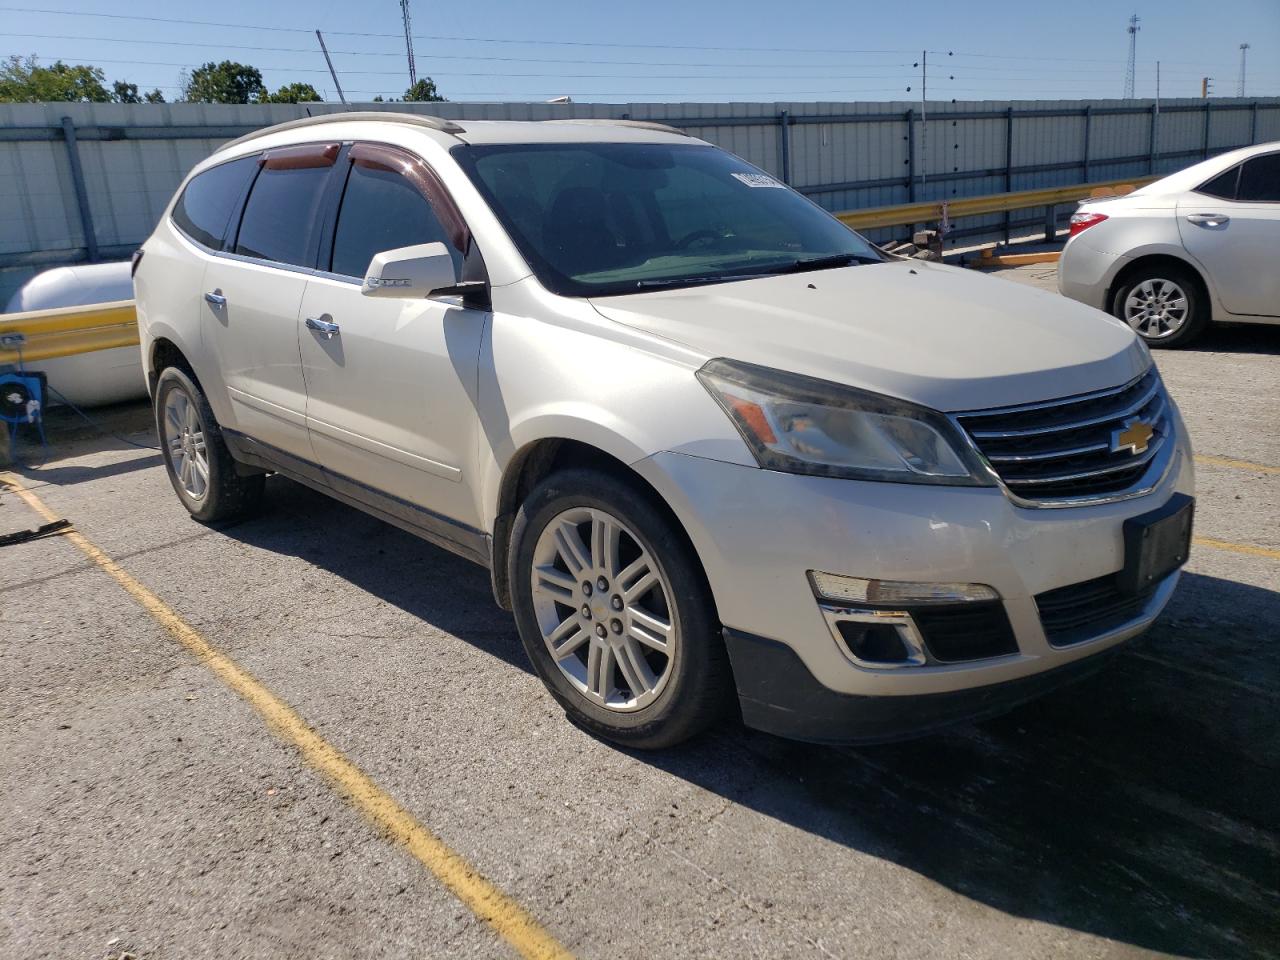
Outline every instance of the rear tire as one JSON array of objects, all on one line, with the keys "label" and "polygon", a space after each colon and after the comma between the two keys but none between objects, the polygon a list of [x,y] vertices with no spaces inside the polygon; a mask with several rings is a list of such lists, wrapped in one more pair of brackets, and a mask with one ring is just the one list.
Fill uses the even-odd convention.
[{"label": "rear tire", "polygon": [[533,490],[516,513],[508,562],[513,606],[520,635],[537,674],[573,722],[594,734],[632,748],[655,749],[672,746],[700,733],[725,716],[732,702],[732,677],[719,625],[700,564],[677,525],[643,488],[594,469],[569,469],[550,475]]},{"label": "rear tire", "polygon": [[1202,334],[1209,322],[1209,303],[1198,280],[1188,269],[1162,264],[1153,264],[1139,269],[1127,278],[1117,291],[1113,303],[1113,314],[1125,322],[1152,348],[1179,348],[1189,344]]},{"label": "rear tire", "polygon": [[243,476],[238,473],[213,412],[202,390],[188,374],[176,367],[168,367],[159,375],[155,392],[155,417],[162,453],[170,480],[181,502],[197,521],[208,523],[238,519],[256,512],[262,500],[266,477],[262,474]]}]

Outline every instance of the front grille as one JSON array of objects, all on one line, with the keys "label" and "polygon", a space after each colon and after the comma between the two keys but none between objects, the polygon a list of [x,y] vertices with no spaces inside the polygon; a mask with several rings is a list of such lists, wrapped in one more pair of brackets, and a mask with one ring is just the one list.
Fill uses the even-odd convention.
[{"label": "front grille", "polygon": [[912,615],[932,658],[941,663],[961,662],[1015,654],[1018,649],[1014,634],[1002,602],[995,600],[955,604],[923,605],[912,608]]},{"label": "front grille", "polygon": [[[1011,492],[1028,501],[1047,502],[1120,493],[1138,484],[1166,444],[1173,442],[1173,423],[1168,398],[1154,366],[1147,374],[1119,388],[1055,401],[960,414],[955,416]],[[1142,421],[1154,429],[1145,451],[1114,450],[1113,438],[1134,421]]]},{"label": "front grille", "polygon": [[1152,594],[1150,590],[1137,594],[1124,594],[1119,590],[1115,574],[1043,592],[1035,597],[1043,628],[1051,645],[1061,647],[1073,645],[1102,635],[1140,617],[1145,610]]}]

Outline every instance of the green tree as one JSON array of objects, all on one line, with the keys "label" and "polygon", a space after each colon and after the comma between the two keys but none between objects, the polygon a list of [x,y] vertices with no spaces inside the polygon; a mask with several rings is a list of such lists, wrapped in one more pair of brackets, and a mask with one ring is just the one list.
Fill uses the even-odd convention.
[{"label": "green tree", "polygon": [[128,104],[151,103],[166,103],[165,99],[160,89],[156,88],[148,92],[140,94],[136,84],[118,80],[113,82],[113,91],[111,99],[115,102]]},{"label": "green tree", "polygon": [[276,91],[265,98],[264,102],[275,103],[292,103],[319,102],[323,99],[310,83],[295,82],[281,87]]},{"label": "green tree", "polygon": [[238,104],[264,102],[268,95],[260,71],[252,66],[225,60],[219,63],[208,62],[197,68],[184,80],[182,98],[189,102],[214,103],[234,103]]},{"label": "green tree", "polygon": [[403,99],[407,102],[443,102],[447,99],[440,95],[433,80],[427,77],[418,80],[414,85],[406,90]]},{"label": "green tree", "polygon": [[113,92],[112,99],[119,103],[134,104],[142,102],[138,92],[137,84],[117,80],[113,84]]},{"label": "green tree", "polygon": [[105,75],[100,68],[87,65],[69,65],[60,60],[47,67],[40,66],[35,56],[24,58],[15,55],[0,63],[0,102],[110,102],[111,95],[105,86]]}]

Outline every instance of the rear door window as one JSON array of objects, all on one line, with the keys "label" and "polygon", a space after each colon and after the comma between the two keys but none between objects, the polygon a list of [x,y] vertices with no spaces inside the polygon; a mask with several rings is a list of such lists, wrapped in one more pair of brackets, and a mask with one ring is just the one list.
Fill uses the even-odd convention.
[{"label": "rear door window", "polygon": [[172,218],[181,231],[194,241],[213,250],[222,249],[224,235],[232,214],[259,165],[259,156],[251,156],[221,164],[196,175],[187,185],[173,209]]},{"label": "rear door window", "polygon": [[1242,166],[1237,195],[1237,199],[1242,202],[1280,202],[1280,153],[1258,156],[1246,161]]},{"label": "rear door window", "polygon": [[329,177],[340,148],[339,144],[320,144],[269,151],[263,156],[261,169],[250,192],[241,221],[234,252],[246,256],[297,266],[314,266],[316,223]]}]

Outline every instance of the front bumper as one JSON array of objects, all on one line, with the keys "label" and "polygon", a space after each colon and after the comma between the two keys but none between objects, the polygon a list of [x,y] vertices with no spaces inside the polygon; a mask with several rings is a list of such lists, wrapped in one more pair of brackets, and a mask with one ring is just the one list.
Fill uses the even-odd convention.
[{"label": "front bumper", "polygon": [[[1017,507],[998,489],[889,484],[792,475],[673,453],[659,453],[633,465],[664,497],[686,529],[706,571],[721,622],[731,637],[749,636],[780,645],[801,671],[785,684],[803,691],[805,674],[817,686],[791,706],[779,698],[777,711],[761,711],[762,689],[778,690],[777,682],[753,690],[742,655],[733,660],[747,722],[784,731],[781,716],[818,700],[820,691],[838,698],[917,699],[1007,684],[1086,660],[1141,632],[1157,616],[1171,595],[1176,576],[1158,588],[1130,621],[1068,646],[1051,645],[1042,625],[1036,595],[1113,574],[1124,566],[1123,526],[1125,519],[1157,509],[1176,492],[1192,493],[1194,478],[1186,432],[1179,420],[1176,456],[1166,476],[1150,494],[1125,501],[1062,509]],[[887,670],[856,664],[836,640],[806,576],[808,569],[878,579],[987,584],[999,593],[1016,641],[1016,653],[961,663],[932,663]],[[829,712],[816,723],[848,724]],[[905,702],[869,711],[913,710]],[[849,739],[836,729],[828,739]],[[966,706],[956,710],[965,716],[975,713]],[[1039,683],[1007,688],[1022,691]]]},{"label": "front bumper", "polygon": [[991,685],[912,697],[861,696],[834,692],[817,682],[791,648],[781,643],[726,628],[725,639],[735,674],[743,720],[748,726],[791,739],[820,743],[858,744],[892,742],[929,734],[961,722],[991,718],[1044,694],[1096,672],[1116,649],[1039,673]]}]

